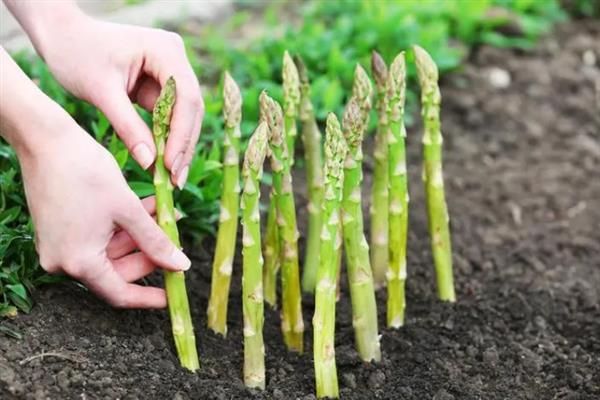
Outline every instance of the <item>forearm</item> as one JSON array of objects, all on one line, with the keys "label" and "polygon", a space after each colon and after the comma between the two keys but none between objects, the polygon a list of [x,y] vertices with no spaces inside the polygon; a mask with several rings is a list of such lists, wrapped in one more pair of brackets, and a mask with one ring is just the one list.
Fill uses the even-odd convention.
[{"label": "forearm", "polygon": [[24,73],[4,49],[0,47],[0,135],[12,145],[20,158],[42,151],[46,147],[48,126],[67,125],[70,119],[67,113],[41,91]]},{"label": "forearm", "polygon": [[64,29],[70,25],[81,20],[86,15],[77,7],[75,0],[49,1],[45,2],[39,1],[4,0],[4,3],[26,32],[40,56],[45,57],[45,53],[48,40],[50,40],[50,34],[53,29]]}]

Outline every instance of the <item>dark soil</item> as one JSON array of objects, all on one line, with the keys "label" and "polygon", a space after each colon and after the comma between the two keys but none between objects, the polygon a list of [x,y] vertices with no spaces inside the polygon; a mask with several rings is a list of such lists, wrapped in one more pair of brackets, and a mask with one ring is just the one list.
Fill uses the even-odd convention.
[{"label": "dark soil", "polygon": [[[411,213],[409,245],[408,315],[405,327],[397,331],[382,330],[383,361],[377,365],[361,364],[353,348],[353,335],[347,289],[344,285],[338,306],[337,357],[342,399],[600,399],[600,23],[577,21],[562,26],[530,53],[480,47],[461,71],[446,77],[443,82],[446,181],[453,235],[458,302],[446,305],[436,300],[420,176],[420,127],[409,128],[409,154],[411,186]],[[51,286],[38,290],[34,312],[12,322],[26,335],[22,341],[0,337],[0,399],[53,399],[314,399],[310,331],[306,336],[307,355],[288,354],[281,341],[278,312],[268,311],[265,325],[268,383],[266,392],[247,391],[242,382],[242,327],[239,272],[233,282],[228,339],[224,340],[206,330],[206,310],[209,287],[211,248],[198,253],[188,279],[203,369],[194,375],[180,369],[171,344],[169,320],[165,311],[115,311],[75,285]],[[492,86],[489,76],[497,76],[500,68],[512,78],[506,88]],[[305,318],[308,327],[312,313],[312,301],[306,297]],[[384,321],[384,293],[379,294],[380,321]],[[369,183],[372,160],[366,160],[366,179]],[[47,351],[57,354],[30,359]],[[298,192],[300,207],[306,204]],[[295,179],[302,188],[302,176]]]}]

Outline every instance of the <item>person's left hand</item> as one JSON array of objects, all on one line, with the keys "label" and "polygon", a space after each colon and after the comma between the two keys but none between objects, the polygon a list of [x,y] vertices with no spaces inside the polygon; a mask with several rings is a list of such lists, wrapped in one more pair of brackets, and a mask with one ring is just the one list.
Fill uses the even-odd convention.
[{"label": "person's left hand", "polygon": [[170,170],[173,183],[182,188],[185,183],[200,131],[204,108],[199,84],[186,56],[183,41],[179,35],[168,31],[105,22],[93,19],[83,14],[67,19],[61,27],[45,30],[44,35],[40,35],[36,45],[58,81],[74,95],[90,102],[99,108],[107,117],[137,162],[146,170],[152,163],[157,155],[151,131],[133,107],[132,101],[149,111],[152,110],[161,88],[169,77],[173,76],[177,85],[177,97],[172,116],[171,129],[164,155],[166,167]]}]

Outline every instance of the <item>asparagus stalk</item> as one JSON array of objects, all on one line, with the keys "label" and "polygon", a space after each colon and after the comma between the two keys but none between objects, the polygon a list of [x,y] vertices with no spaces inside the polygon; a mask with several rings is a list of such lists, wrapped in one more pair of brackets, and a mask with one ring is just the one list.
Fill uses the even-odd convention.
[{"label": "asparagus stalk", "polygon": [[212,272],[211,292],[208,307],[208,326],[215,332],[225,336],[227,332],[227,310],[232,267],[235,253],[238,219],[239,193],[239,147],[242,97],[239,88],[229,73],[225,72],[223,89],[224,101],[223,110],[225,126],[223,168],[223,180],[218,233]]},{"label": "asparagus stalk", "polygon": [[265,235],[264,253],[265,259],[265,265],[263,271],[263,279],[265,302],[275,309],[277,305],[277,278],[281,264],[280,255],[280,242],[276,219],[276,204],[273,189],[271,189],[269,200],[269,205]]},{"label": "asparagus stalk", "polygon": [[404,109],[406,85],[406,78],[405,57],[403,51],[395,58],[390,67],[388,78],[388,107],[389,129],[388,142],[389,172],[389,267],[387,273],[388,296],[387,303],[387,326],[393,328],[398,328],[404,324],[405,300],[406,256],[408,218],[408,196],[405,145],[406,130],[404,124]]},{"label": "asparagus stalk", "polygon": [[[344,165],[344,173],[342,207],[343,235],[352,305],[353,323],[355,334],[355,339],[359,355],[363,361],[370,362],[371,360],[380,361],[381,357],[378,328],[377,310],[372,273],[369,257],[369,247],[364,234],[361,194],[362,172],[362,143],[366,122],[356,97],[352,97],[346,107],[343,120],[343,130],[348,149]],[[362,79],[358,74],[357,79]]]},{"label": "asparagus stalk", "polygon": [[455,293],[453,280],[451,242],[449,227],[449,217],[445,197],[442,167],[442,149],[443,139],[440,127],[440,109],[441,97],[438,85],[438,72],[437,67],[428,53],[419,46],[413,46],[418,76],[421,88],[422,115],[424,127],[423,146],[424,161],[423,178],[425,183],[427,208],[432,251],[434,258],[437,279],[438,295],[441,300],[455,302]]},{"label": "asparagus stalk", "polygon": [[[156,194],[157,218],[159,225],[177,247],[181,247],[176,223],[172,192],[173,188],[169,174],[164,164],[164,152],[169,131],[172,111],[176,96],[176,86],[175,81],[171,76],[163,88],[153,110],[153,134],[157,152],[153,180]],[[195,337],[190,312],[185,283],[185,277],[183,272],[173,272],[165,271],[164,274],[166,290],[174,340],[179,359],[182,366],[192,371],[198,370],[199,366]]]},{"label": "asparagus stalk", "polygon": [[387,145],[388,123],[386,99],[388,72],[386,64],[378,52],[373,51],[371,60],[372,66],[372,72],[375,79],[377,90],[376,104],[378,120],[374,149],[374,168],[371,198],[370,214],[371,218],[371,262],[375,287],[379,288],[385,285],[389,259],[388,238],[388,149]]},{"label": "asparagus stalk", "polygon": [[301,96],[299,115],[302,126],[301,136],[303,140],[306,163],[306,173],[308,189],[308,232],[306,242],[306,249],[302,279],[302,287],[305,292],[314,292],[317,270],[319,263],[320,236],[322,221],[322,214],[321,207],[323,195],[323,179],[321,145],[321,134],[316,121],[310,97],[310,85],[308,77],[308,72],[304,63],[298,56],[294,58],[301,84],[300,86]]},{"label": "asparagus stalk", "polygon": [[281,107],[263,91],[260,97],[260,105],[261,119],[267,122],[269,129],[269,142],[271,161],[271,168],[273,175],[273,191],[276,207],[278,234],[280,238],[280,250],[282,277],[282,310],[281,325],[285,343],[290,350],[303,352],[303,338],[304,326],[302,316],[297,244],[298,235],[289,159],[286,142],[283,131],[283,117]]},{"label": "asparagus stalk", "polygon": [[[288,159],[291,167],[294,163],[295,145],[295,139],[297,135],[296,119],[300,102],[300,85],[298,72],[295,64],[287,51],[284,51],[283,66],[282,73],[284,97],[284,125],[285,139],[289,155]],[[273,307],[276,307],[276,300],[277,277],[281,264],[280,253],[281,239],[278,234],[275,200],[271,194],[267,222],[265,244],[265,253],[266,263],[264,271],[265,301]]]},{"label": "asparagus stalk", "polygon": [[338,238],[340,203],[342,195],[342,188],[344,176],[343,165],[347,150],[337,118],[331,112],[327,119],[325,147],[324,185],[325,191],[323,205],[323,225],[321,235],[320,256],[315,297],[315,309],[313,319],[314,362],[317,397],[322,398],[326,397],[335,398],[339,396],[334,346],[336,291],[337,282],[336,275],[337,264],[336,255],[341,244]]},{"label": "asparagus stalk", "polygon": [[301,100],[301,90],[298,70],[293,60],[287,51],[284,52],[282,74],[284,102],[283,106],[284,120],[284,129],[288,152],[289,164],[293,167],[295,155],[295,141],[297,134],[297,129],[296,120],[298,116],[299,107]]},{"label": "asparagus stalk", "polygon": [[259,183],[267,148],[267,135],[268,129],[266,123],[262,122],[250,139],[245,155],[243,168],[244,188],[241,199],[243,234],[243,293],[244,341],[244,380],[247,387],[265,389],[265,372],[263,332],[264,310],[262,277],[263,259],[261,251],[259,200],[260,196]]}]

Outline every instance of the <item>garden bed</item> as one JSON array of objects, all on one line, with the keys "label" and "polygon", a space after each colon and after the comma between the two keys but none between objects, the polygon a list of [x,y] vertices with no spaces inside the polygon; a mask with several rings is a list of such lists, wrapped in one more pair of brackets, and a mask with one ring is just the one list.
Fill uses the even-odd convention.
[{"label": "garden bed", "polygon": [[[458,303],[445,305],[436,300],[420,172],[420,125],[408,128],[408,149],[411,198],[406,326],[397,331],[382,331],[383,361],[377,365],[362,364],[355,353],[348,290],[344,280],[338,310],[336,349],[342,398],[349,399],[517,399],[591,399],[600,397],[600,184],[598,173],[600,162],[600,28],[596,21],[563,24],[529,53],[483,47],[476,50],[462,71],[447,75],[442,82],[446,183],[452,226]],[[210,286],[212,243],[205,243],[204,250],[187,249],[194,257],[194,266],[188,274],[188,287],[199,344],[201,369],[197,375],[182,371],[174,352],[168,316],[164,311],[116,311],[73,284],[48,286],[35,292],[36,306],[30,315],[21,315],[12,323],[25,335],[22,340],[0,339],[0,398],[103,399],[314,399],[311,331],[305,340],[308,348],[305,355],[288,354],[281,339],[278,311],[267,311],[265,326],[267,389],[263,392],[246,390],[241,376],[243,366],[240,256],[234,268],[227,340],[214,335],[206,327],[206,310]],[[306,223],[304,180],[300,173],[294,177],[300,225]],[[304,321],[310,327],[313,300],[305,296]],[[365,190],[369,189],[373,160],[365,159]],[[385,301],[379,296],[380,323],[384,321]],[[371,154],[369,137],[365,154]]]}]

